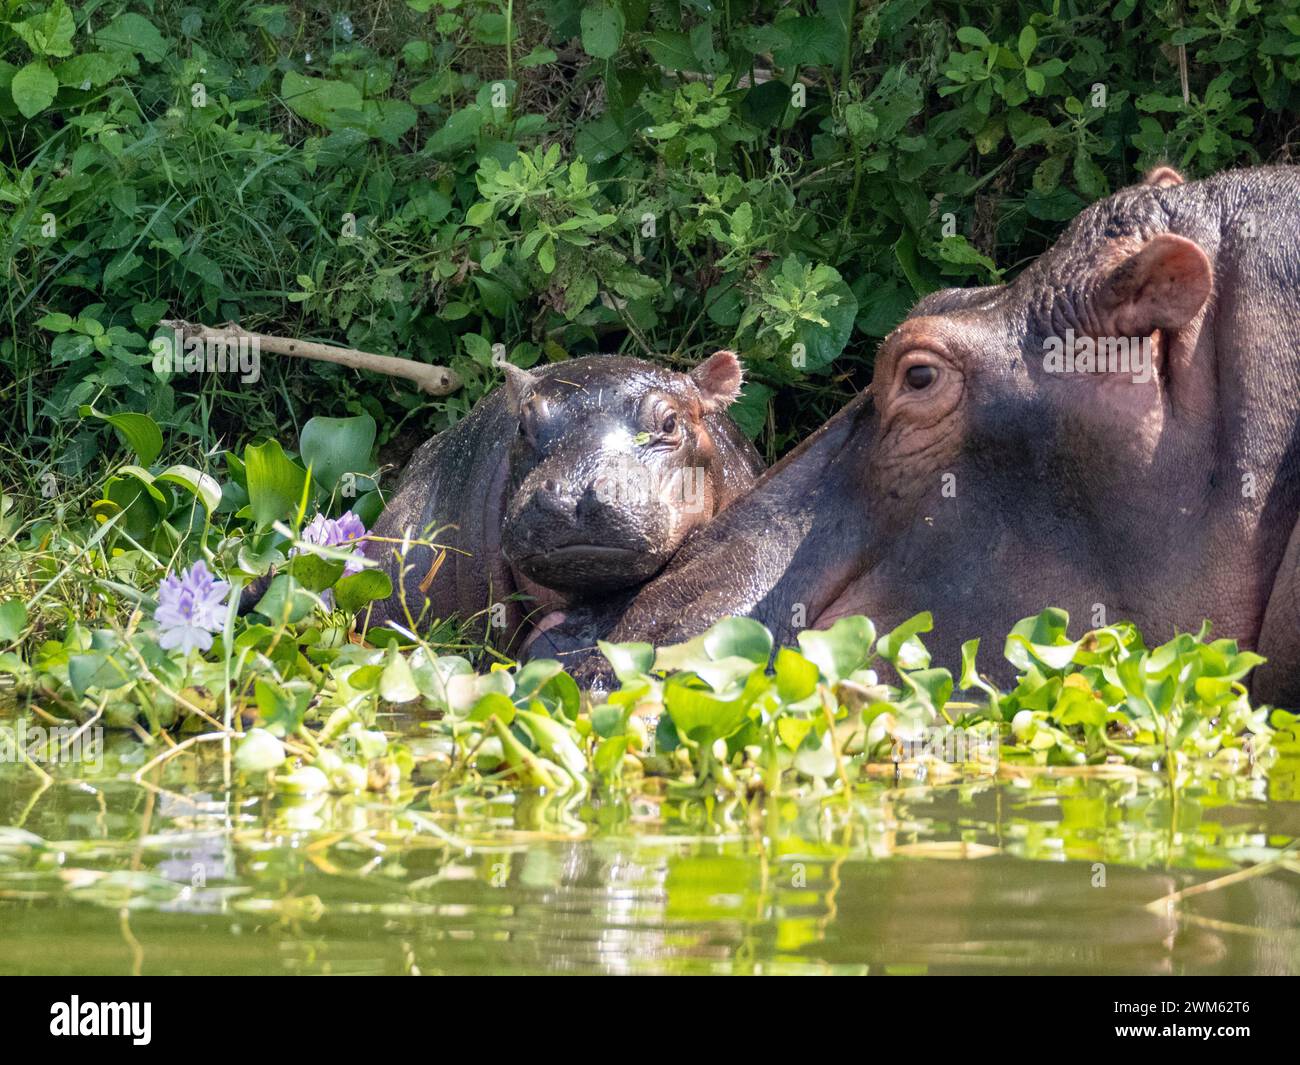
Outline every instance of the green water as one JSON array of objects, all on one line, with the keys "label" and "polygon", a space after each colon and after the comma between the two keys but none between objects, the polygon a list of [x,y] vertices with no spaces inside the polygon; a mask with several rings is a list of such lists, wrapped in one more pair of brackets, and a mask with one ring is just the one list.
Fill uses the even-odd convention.
[{"label": "green water", "polygon": [[23,763],[0,762],[0,859],[0,974],[369,973],[1300,973],[1300,852],[1300,789],[1294,768],[1276,767],[1270,780],[1208,780],[1187,785],[1175,806],[1158,776],[973,778],[935,786],[892,778],[866,783],[853,798],[774,802],[758,808],[680,809],[649,790],[635,798],[428,801],[422,793],[395,803],[371,797],[290,798],[231,785],[219,744],[195,746],[134,782],[131,775],[160,752],[128,734],[109,734],[99,764],[51,764],[48,786]]}]

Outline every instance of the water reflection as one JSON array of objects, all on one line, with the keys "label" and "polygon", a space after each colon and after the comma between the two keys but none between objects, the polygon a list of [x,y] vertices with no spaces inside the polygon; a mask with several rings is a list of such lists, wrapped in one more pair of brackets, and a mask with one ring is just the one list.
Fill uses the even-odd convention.
[{"label": "water reflection", "polygon": [[851,803],[775,801],[760,809],[679,807],[655,794],[565,803],[533,797],[493,801],[461,799],[406,809],[371,799],[320,796],[305,800],[230,790],[216,749],[168,763],[146,788],[128,780],[142,753],[131,737],[111,737],[101,774],[81,780],[64,771],[46,788],[21,765],[0,764],[0,853],[0,971],[80,973],[727,972],[872,972],[1300,973],[1300,861],[1290,845],[1300,836],[1294,774],[1276,771],[1271,781],[1206,780],[1170,802],[1160,779],[1145,776],[979,779],[928,787],[888,780],[867,784]]}]

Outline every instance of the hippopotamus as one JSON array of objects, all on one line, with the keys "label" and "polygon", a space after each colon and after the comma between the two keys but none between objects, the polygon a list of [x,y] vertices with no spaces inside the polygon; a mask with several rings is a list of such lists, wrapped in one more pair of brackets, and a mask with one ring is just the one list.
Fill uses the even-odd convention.
[{"label": "hippopotamus", "polygon": [[623,593],[655,575],[689,537],[752,485],[764,466],[755,448],[726,413],[742,385],[742,366],[733,351],[718,351],[686,374],[630,357],[593,356],[552,364],[530,371],[504,363],[505,383],[455,426],[423,444],[413,456],[364,548],[368,557],[380,562],[393,580],[394,594],[374,607],[370,625],[392,622],[419,631],[448,618],[473,619],[479,634],[507,651],[519,646],[538,623],[561,608]]},{"label": "hippopotamus", "polygon": [[[868,614],[881,632],[926,609],[934,614],[934,633],[926,639],[938,663],[957,668],[963,639],[982,638],[981,672],[1004,684],[1014,671],[998,654],[1012,625],[1052,604],[1070,612],[1073,632],[1128,618],[1151,642],[1213,622],[1213,633],[1269,656],[1250,681],[1256,700],[1300,705],[1300,167],[1264,167],[1227,172],[1192,183],[1167,166],[1082,211],[1055,244],[1007,285],[938,291],[924,297],[878,349],[869,386],[695,537],[602,628],[608,640],[669,644],[693,637],[723,615],[760,619],[784,643],[803,627],[825,627],[845,615]],[[589,649],[568,659],[580,678],[599,682],[606,667]],[[562,626],[541,653],[567,646]]]}]

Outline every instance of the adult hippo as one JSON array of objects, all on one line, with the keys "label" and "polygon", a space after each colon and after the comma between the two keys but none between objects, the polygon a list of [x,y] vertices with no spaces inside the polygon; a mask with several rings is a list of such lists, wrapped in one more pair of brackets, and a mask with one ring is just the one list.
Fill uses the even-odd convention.
[{"label": "adult hippo", "polygon": [[[1069,610],[1078,625],[1132,618],[1150,640],[1197,629],[1202,621],[1270,657],[1252,680],[1256,699],[1300,704],[1300,207],[1300,168],[1270,167],[1231,172],[1189,184],[1167,167],[1083,211],[1053,247],[1008,285],[936,292],[924,298],[878,350],[872,384],[685,547],[605,630],[612,641],[680,642],[727,614],[755,616],[786,642],[804,625],[824,627],[840,616],[864,612],[885,629],[924,609],[934,611],[936,660],[955,667],[962,638],[983,637],[983,667],[1004,683],[1012,670],[991,653],[1016,621],[1054,603]],[[601,676],[600,662],[589,652],[572,660],[587,681]],[[565,648],[563,626],[536,653]]]},{"label": "adult hippo", "polygon": [[456,426],[420,446],[366,544],[366,554],[382,562],[393,581],[394,594],[371,613],[371,625],[392,622],[419,631],[439,619],[480,617],[498,645],[509,650],[531,631],[531,623],[560,607],[613,595],[641,583],[658,572],[689,535],[754,483],[763,462],[726,413],[741,386],[741,366],[734,353],[722,350],[685,374],[630,357],[594,356],[550,365],[530,372],[505,364],[506,383]]}]

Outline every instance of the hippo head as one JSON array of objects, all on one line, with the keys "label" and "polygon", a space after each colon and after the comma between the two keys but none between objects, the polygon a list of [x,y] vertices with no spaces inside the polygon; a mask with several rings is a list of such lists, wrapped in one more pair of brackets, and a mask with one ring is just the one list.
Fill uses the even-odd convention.
[{"label": "hippo head", "polygon": [[[855,450],[853,496],[863,502],[862,542],[851,579],[836,592],[819,624],[847,613],[868,612],[885,625],[933,608],[938,632],[997,635],[1049,603],[1065,607],[1087,627],[1125,618],[1150,624],[1153,635],[1179,627],[1192,629],[1237,597],[1233,588],[1213,586],[1200,560],[1215,553],[1214,513],[1233,514],[1234,475],[1221,467],[1221,363],[1205,321],[1211,307],[1219,222],[1211,207],[1186,192],[1176,174],[1167,170],[1084,211],[1055,246],[1007,286],[937,292],[924,299],[881,346],[849,449]],[[1231,617],[1216,631],[1234,636]]]},{"label": "hippo head", "polygon": [[510,455],[510,472],[502,544],[506,558],[527,579],[543,587],[570,594],[601,593],[640,584],[659,571],[693,529],[709,520],[718,508],[722,490],[717,443],[718,419],[738,395],[743,373],[734,353],[720,350],[689,373],[678,373],[638,359],[598,357],[579,359],[530,372],[507,366],[506,392],[519,426]]}]

